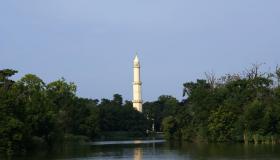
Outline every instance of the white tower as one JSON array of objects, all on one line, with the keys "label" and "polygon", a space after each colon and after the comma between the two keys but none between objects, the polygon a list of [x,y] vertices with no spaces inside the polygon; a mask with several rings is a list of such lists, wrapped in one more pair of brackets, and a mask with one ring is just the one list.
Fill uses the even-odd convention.
[{"label": "white tower", "polygon": [[142,93],[141,88],[142,82],[140,80],[140,64],[137,54],[134,59],[133,66],[134,77],[133,86],[133,107],[140,112],[142,112]]}]

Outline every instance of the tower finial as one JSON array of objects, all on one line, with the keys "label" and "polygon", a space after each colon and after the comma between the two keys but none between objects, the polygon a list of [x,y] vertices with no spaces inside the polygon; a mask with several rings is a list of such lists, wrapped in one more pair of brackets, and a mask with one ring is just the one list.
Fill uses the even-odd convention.
[{"label": "tower finial", "polygon": [[137,51],[134,59],[134,62],[137,62],[138,64],[139,60],[138,56]]}]

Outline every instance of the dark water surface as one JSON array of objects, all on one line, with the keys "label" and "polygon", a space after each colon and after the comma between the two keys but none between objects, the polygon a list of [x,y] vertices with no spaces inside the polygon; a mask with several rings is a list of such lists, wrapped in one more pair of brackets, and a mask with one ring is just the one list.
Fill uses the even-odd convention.
[{"label": "dark water surface", "polygon": [[119,159],[122,160],[128,160],[132,159],[137,160],[147,159],[158,160],[168,159],[173,160],[177,159],[182,160],[202,160],[206,159],[215,160],[256,160],[260,159],[265,160],[280,160],[280,145],[254,145],[232,144],[201,144],[179,143],[174,143],[166,142],[162,140],[148,141],[150,140],[140,140],[138,141],[116,141],[96,142],[85,145],[79,145],[71,144],[60,147],[48,152],[34,152],[30,155],[23,157],[19,157],[15,159],[20,160],[50,160],[54,159],[59,160],[98,160],[96,159],[105,160]]}]

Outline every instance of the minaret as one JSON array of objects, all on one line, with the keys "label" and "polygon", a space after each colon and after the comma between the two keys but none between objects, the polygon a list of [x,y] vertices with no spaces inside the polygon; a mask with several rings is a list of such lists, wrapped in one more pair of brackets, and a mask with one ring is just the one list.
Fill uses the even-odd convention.
[{"label": "minaret", "polygon": [[140,64],[137,54],[134,59],[133,66],[134,77],[133,86],[133,107],[140,112],[142,112],[142,93],[141,88],[142,82],[140,80]]}]

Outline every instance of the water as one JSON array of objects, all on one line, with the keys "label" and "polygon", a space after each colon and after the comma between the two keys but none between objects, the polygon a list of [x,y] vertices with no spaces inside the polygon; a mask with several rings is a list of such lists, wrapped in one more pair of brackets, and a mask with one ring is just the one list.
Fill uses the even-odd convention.
[{"label": "water", "polygon": [[203,159],[215,160],[280,160],[280,145],[254,145],[232,144],[201,144],[179,143],[172,143],[161,140],[140,140],[138,141],[114,141],[96,142],[85,145],[77,145],[73,144],[54,149],[54,151],[48,152],[35,152],[30,155],[16,158],[18,160],[50,160],[54,159],[59,160],[111,160],[117,159],[124,160],[151,160],[161,160],[165,159],[176,160],[174,159],[183,160],[205,160]]}]

